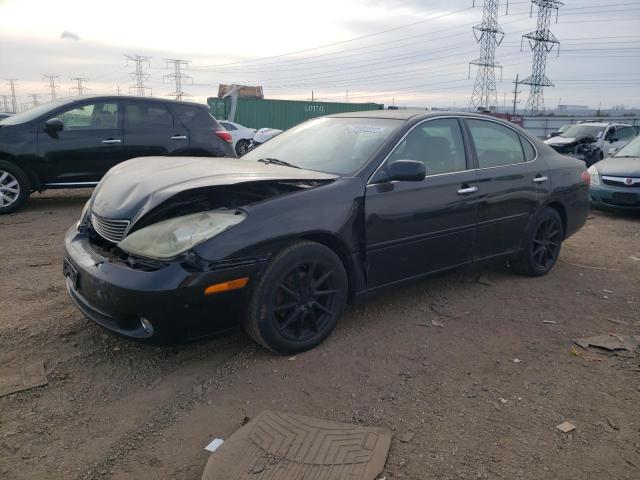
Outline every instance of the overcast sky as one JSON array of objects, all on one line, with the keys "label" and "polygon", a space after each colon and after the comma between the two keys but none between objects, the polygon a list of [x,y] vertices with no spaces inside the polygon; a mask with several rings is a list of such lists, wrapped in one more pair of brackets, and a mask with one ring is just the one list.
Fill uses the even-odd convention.
[{"label": "overcast sky", "polygon": [[[90,93],[129,92],[131,65],[127,66],[124,54],[150,55],[148,85],[158,97],[173,91],[175,86],[162,80],[167,73],[164,58],[189,59],[193,84],[185,83],[182,88],[200,102],[216,95],[218,83],[262,84],[267,98],[309,99],[313,89],[315,98],[330,101],[364,101],[413,106],[469,106],[475,70],[468,79],[468,63],[478,57],[479,50],[470,27],[481,21],[482,7],[471,8],[472,0],[323,0],[318,2],[285,0],[226,2],[211,0],[154,1],[110,0],[0,0],[0,95],[10,93],[5,79],[16,78],[20,103],[32,101],[29,94],[48,93],[42,74],[58,74],[59,95],[70,95],[71,77],[86,77]],[[545,90],[545,99],[548,109],[560,103],[608,107],[621,104],[640,108],[640,0],[566,0],[551,28],[561,42],[559,58],[555,50],[548,57],[547,75],[557,86]],[[530,1],[512,0],[506,16],[506,0],[500,0],[500,22],[506,34],[495,58],[504,66],[498,92],[500,103],[510,103],[516,73],[522,78],[530,75],[532,54],[526,42],[521,49],[521,35],[535,29],[535,17],[529,17]],[[529,89],[523,86],[523,106]]]}]

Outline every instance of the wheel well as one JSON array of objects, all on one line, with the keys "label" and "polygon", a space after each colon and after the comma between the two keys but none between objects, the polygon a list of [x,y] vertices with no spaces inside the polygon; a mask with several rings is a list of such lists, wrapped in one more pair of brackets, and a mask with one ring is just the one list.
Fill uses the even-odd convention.
[{"label": "wheel well", "polygon": [[5,161],[12,164],[16,168],[20,169],[26,175],[28,179],[32,190],[39,190],[41,187],[41,185],[38,177],[32,169],[29,164],[23,165],[16,162],[14,156],[10,155],[0,152],[0,160]]},{"label": "wheel well", "polygon": [[349,294],[349,300],[353,297],[355,290],[355,282],[354,271],[355,267],[347,247],[338,239],[330,234],[320,233],[304,235],[301,239],[309,240],[320,244],[332,250],[341,260],[345,268],[347,274]]},{"label": "wheel well", "polygon": [[558,202],[551,202],[546,206],[552,208],[557,211],[557,212],[561,218],[563,227],[563,235],[567,236],[566,235],[567,229],[567,215],[565,207],[560,203]]}]

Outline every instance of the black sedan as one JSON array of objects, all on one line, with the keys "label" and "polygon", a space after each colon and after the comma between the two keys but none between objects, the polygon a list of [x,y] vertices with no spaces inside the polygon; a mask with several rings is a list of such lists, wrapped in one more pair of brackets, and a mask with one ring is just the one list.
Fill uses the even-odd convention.
[{"label": "black sedan", "polygon": [[[123,161],[136,157],[166,155],[213,156],[236,156],[231,144],[231,136],[210,114],[207,105],[143,97],[111,96],[90,96],[62,99],[39,106],[0,121],[0,179],[0,215],[15,212],[23,206],[32,192],[50,189],[93,187],[110,168]],[[147,168],[154,169],[150,159]]]},{"label": "black sedan", "polygon": [[514,271],[531,277],[546,274],[555,265],[563,240],[583,226],[589,211],[589,176],[582,161],[561,155],[513,124],[480,115],[397,111],[380,111],[333,115],[310,120],[278,136],[239,159],[156,158],[152,170],[144,159],[135,159],[116,166],[101,181],[78,221],[65,236],[64,272],[69,295],[84,314],[110,330],[132,338],[163,342],[194,338],[240,325],[259,343],[279,353],[299,352],[316,346],[331,333],[345,304],[387,287],[429,275],[486,261],[508,260]]}]

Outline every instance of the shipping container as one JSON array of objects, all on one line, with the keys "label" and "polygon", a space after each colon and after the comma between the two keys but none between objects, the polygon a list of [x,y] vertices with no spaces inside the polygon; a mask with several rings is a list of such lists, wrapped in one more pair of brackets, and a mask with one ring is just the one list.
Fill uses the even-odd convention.
[{"label": "shipping container", "polygon": [[311,118],[338,113],[361,111],[379,110],[384,108],[383,104],[371,103],[342,103],[301,101],[266,99],[238,98],[234,119],[228,118],[232,110],[231,98],[223,99],[212,97],[207,100],[212,114],[216,119],[233,121],[250,128],[273,128],[285,130]]}]

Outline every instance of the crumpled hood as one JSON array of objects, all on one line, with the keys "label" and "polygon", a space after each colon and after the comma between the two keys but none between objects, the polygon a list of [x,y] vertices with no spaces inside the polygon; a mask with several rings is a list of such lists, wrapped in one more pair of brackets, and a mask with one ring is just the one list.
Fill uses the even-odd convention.
[{"label": "crumpled hood", "polygon": [[555,136],[545,141],[545,143],[546,143],[551,146],[555,146],[568,145],[576,142],[578,140],[575,138],[563,137],[559,136]]},{"label": "crumpled hood", "polygon": [[206,157],[141,157],[124,162],[109,170],[97,187],[93,196],[91,211],[101,217],[112,219],[129,219],[133,224],[152,209],[178,193],[187,190],[211,186],[217,186],[260,181],[296,181],[331,180],[338,177],[331,174],[239,159]]},{"label": "crumpled hood", "polygon": [[622,177],[640,178],[640,158],[636,157],[629,158],[615,157],[610,157],[594,164],[600,175]]}]

